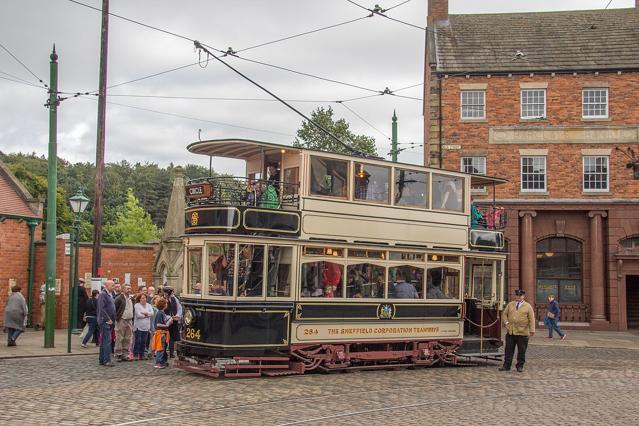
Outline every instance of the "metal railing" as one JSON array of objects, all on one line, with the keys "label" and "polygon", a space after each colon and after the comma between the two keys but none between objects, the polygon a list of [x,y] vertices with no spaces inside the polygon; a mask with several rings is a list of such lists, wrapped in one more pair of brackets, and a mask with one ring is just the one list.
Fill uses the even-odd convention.
[{"label": "metal railing", "polygon": [[207,205],[220,206],[241,206],[267,208],[299,208],[299,185],[278,181],[258,179],[251,179],[244,177],[229,177],[208,177],[190,180],[186,183],[186,200],[187,206]]},{"label": "metal railing", "polygon": [[502,207],[484,206],[479,206],[475,204],[471,204],[471,229],[500,230],[506,227],[507,221],[507,216],[505,211]]}]

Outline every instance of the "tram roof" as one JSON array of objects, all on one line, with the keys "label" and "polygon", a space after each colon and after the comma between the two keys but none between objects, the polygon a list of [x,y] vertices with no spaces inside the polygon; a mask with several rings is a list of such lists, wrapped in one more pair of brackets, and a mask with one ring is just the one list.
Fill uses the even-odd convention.
[{"label": "tram roof", "polygon": [[[247,160],[261,154],[267,155],[284,152],[295,152],[310,151],[335,155],[335,153],[266,142],[246,139],[229,138],[231,139],[220,139],[201,141],[192,143],[187,146],[187,150],[192,153],[210,156]],[[478,186],[498,184],[502,184],[507,182],[507,180],[496,177],[482,175],[470,174],[471,180],[471,185]],[[391,163],[408,167],[414,167],[417,165],[405,163]],[[386,162],[390,162],[387,160],[376,158],[369,158],[370,160]],[[337,155],[350,157],[347,154],[337,154]],[[461,173],[455,170],[447,170],[456,173]],[[360,157],[350,156],[356,158],[365,158]]]}]

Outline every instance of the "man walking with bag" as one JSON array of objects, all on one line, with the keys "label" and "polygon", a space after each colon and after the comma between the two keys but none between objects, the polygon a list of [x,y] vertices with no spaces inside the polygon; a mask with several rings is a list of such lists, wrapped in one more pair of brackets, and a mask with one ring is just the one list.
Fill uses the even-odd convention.
[{"label": "man walking with bag", "polygon": [[556,330],[562,341],[566,339],[566,335],[561,329],[558,324],[560,316],[560,309],[558,301],[556,301],[553,294],[548,294],[548,304],[546,316],[544,320],[544,324],[546,325],[548,332],[548,338],[553,338],[553,332]]},{"label": "man walking with bag", "polygon": [[523,368],[525,361],[525,354],[527,349],[529,337],[534,335],[535,331],[535,320],[534,311],[531,305],[524,300],[525,296],[525,291],[520,289],[515,290],[516,300],[508,303],[501,317],[506,328],[505,351],[504,364],[498,371],[509,371],[511,367],[516,345],[517,349],[517,359],[516,368],[518,372],[523,372]]}]

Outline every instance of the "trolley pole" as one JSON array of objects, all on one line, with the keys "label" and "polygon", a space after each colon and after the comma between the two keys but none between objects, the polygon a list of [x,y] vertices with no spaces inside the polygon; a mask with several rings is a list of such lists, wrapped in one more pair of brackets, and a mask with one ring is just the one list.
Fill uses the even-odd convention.
[{"label": "trolley pole", "polygon": [[392,119],[392,141],[391,150],[392,162],[397,162],[398,152],[397,126],[397,118],[395,110]]},{"label": "trolley pole", "polygon": [[92,261],[92,276],[97,277],[101,275],[101,251],[102,231],[103,209],[103,176],[104,172],[105,140],[106,101],[107,85],[108,34],[109,12],[109,0],[102,0],[102,15],[101,38],[100,65],[98,107],[97,130],[96,157],[95,194],[94,207],[94,227]]},{"label": "trolley pole", "polygon": [[57,220],[56,204],[57,186],[57,108],[58,104],[57,95],[58,57],[54,44],[50,59],[50,84],[48,105],[49,109],[49,135],[48,158],[48,188],[46,226],[46,272],[45,295],[45,321],[44,348],[54,348],[56,271],[56,242]]}]

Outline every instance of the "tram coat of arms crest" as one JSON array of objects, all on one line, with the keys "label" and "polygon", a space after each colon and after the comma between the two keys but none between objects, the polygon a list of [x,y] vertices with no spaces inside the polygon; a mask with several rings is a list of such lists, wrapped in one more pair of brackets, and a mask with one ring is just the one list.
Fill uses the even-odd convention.
[{"label": "tram coat of arms crest", "polygon": [[193,212],[191,215],[191,225],[194,226],[198,225],[199,220],[199,216],[198,212]]},{"label": "tram coat of arms crest", "polygon": [[394,315],[394,310],[393,305],[389,304],[382,304],[378,309],[378,318],[381,319],[392,319]]}]

